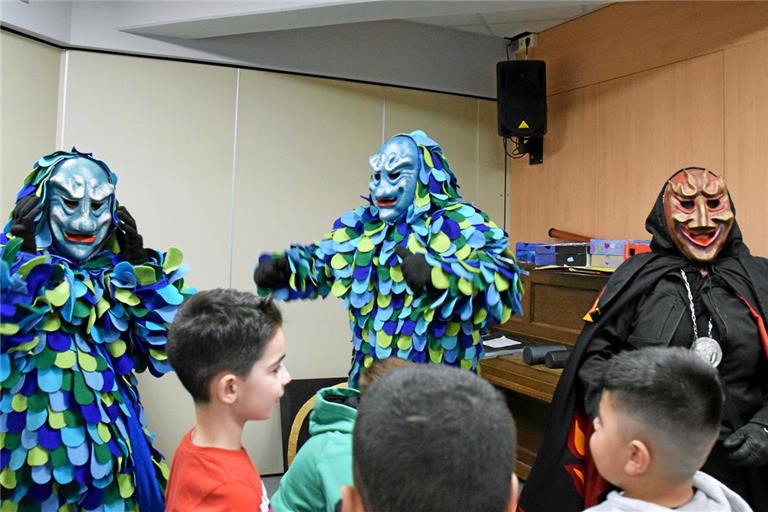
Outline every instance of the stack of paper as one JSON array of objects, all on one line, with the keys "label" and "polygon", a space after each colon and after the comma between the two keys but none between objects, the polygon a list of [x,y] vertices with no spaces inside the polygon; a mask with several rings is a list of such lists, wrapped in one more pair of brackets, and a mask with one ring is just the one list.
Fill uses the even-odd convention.
[{"label": "stack of paper", "polygon": [[525,345],[522,341],[512,339],[502,335],[492,339],[484,340],[483,343],[485,350],[484,358],[490,358],[518,353],[522,351]]}]

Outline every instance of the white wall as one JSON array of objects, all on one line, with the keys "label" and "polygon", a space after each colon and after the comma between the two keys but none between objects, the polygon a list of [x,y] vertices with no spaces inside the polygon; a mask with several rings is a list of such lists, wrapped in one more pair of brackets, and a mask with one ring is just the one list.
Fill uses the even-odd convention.
[{"label": "white wall", "polygon": [[[386,135],[423,128],[444,146],[447,158],[458,175],[464,196],[494,216],[504,209],[498,187],[486,189],[486,183],[502,183],[503,172],[492,157],[495,122],[490,102],[462,97],[274,73],[69,50],[60,71],[58,51],[3,32],[1,40],[16,62],[1,78],[4,90],[25,84],[17,78],[27,68],[47,72],[46,87],[31,93],[16,118],[12,132],[3,133],[3,198],[12,197],[28,167],[38,157],[57,148],[54,136],[58,127],[64,149],[74,145],[107,161],[119,177],[117,199],[131,210],[147,244],[161,250],[173,245],[182,249],[192,269],[187,282],[200,289],[229,286],[254,291],[251,274],[259,252],[286,248],[290,243],[315,241],[328,231],[335,217],[363,202],[359,196],[367,193],[368,159]],[[332,297],[326,300],[284,305],[288,351],[286,363],[295,379],[345,376],[352,348],[343,303]],[[192,403],[173,373],[158,380],[143,374],[139,383],[150,426],[157,432],[157,447],[170,458],[184,432],[194,421]],[[278,414],[246,428],[245,444],[262,473],[283,472]],[[40,135],[37,145],[26,144],[29,134]],[[56,101],[59,83],[64,84],[60,104]],[[57,128],[55,113],[58,105],[62,115]],[[502,151],[497,137],[496,155]]]},{"label": "white wall", "polygon": [[56,141],[58,96],[61,53],[58,49],[6,32],[0,32],[0,210],[3,224],[15,201],[15,197],[26,174],[31,170],[35,160],[55,147]]}]

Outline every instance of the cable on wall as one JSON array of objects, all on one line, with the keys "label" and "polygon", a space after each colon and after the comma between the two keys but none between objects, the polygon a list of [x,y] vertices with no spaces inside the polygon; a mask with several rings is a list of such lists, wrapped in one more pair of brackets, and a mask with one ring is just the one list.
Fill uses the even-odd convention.
[{"label": "cable on wall", "polygon": [[63,76],[61,84],[60,96],[59,103],[60,107],[59,130],[59,135],[58,148],[61,150],[68,150],[64,146],[64,141],[66,118],[67,93],[68,87],[68,80],[69,60],[70,50],[64,50],[63,55]]},{"label": "cable on wall", "polygon": [[230,225],[229,248],[229,274],[228,278],[229,288],[232,288],[233,274],[234,242],[235,216],[235,195],[237,170],[237,147],[238,133],[239,111],[240,79],[241,72],[238,68],[236,72],[235,97],[234,118],[233,137],[232,160],[231,185],[230,204]]}]

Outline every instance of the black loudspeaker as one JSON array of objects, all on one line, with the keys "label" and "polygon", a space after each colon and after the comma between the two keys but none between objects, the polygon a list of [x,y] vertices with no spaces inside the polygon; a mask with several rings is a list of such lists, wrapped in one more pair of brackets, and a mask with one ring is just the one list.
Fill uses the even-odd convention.
[{"label": "black loudspeaker", "polygon": [[526,364],[531,365],[544,363],[546,355],[551,352],[562,351],[567,350],[567,347],[563,345],[528,345],[523,348],[522,357]]},{"label": "black loudspeaker", "polygon": [[550,352],[545,355],[545,360],[544,362],[546,367],[552,369],[565,368],[571,353],[570,349],[565,350],[557,351]]},{"label": "black loudspeaker", "polygon": [[519,61],[504,61],[497,63],[497,89],[498,131],[499,135],[506,138],[515,137],[539,137],[547,133],[546,65],[544,61],[536,60],[521,60]]}]

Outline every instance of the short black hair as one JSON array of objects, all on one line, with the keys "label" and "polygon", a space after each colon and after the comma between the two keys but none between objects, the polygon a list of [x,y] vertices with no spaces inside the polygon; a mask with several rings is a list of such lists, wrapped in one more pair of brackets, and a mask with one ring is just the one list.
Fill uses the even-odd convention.
[{"label": "short black hair", "polygon": [[353,466],[354,484],[358,489],[368,512],[398,512],[409,510],[444,512],[448,510],[501,512],[509,501],[516,454],[516,430],[512,416],[502,395],[486,381],[468,371],[439,365],[418,365],[398,369],[373,383],[361,399],[353,434]]},{"label": "short black hair", "polygon": [[664,465],[671,479],[683,480],[691,477],[705,462],[720,430],[724,396],[716,369],[694,353],[681,347],[660,348],[656,347],[619,353],[611,359],[600,383],[602,390],[611,392],[611,403],[616,412],[635,420],[656,445],[656,453],[665,461]]},{"label": "short black hair", "polygon": [[168,359],[181,381],[196,403],[206,403],[210,399],[208,389],[211,379],[221,371],[230,371],[245,378],[261,356],[267,343],[271,340],[282,325],[282,314],[271,298],[260,298],[251,293],[228,289],[214,289],[197,293],[186,301],[179,310],[169,330],[167,344]]}]

